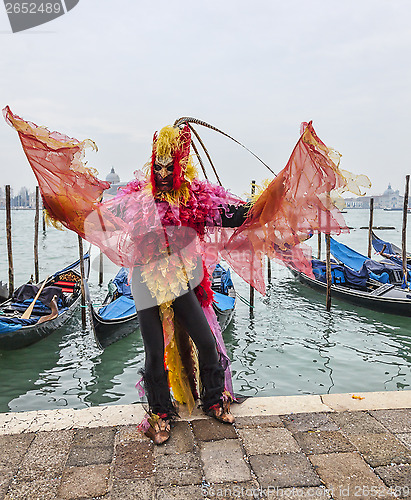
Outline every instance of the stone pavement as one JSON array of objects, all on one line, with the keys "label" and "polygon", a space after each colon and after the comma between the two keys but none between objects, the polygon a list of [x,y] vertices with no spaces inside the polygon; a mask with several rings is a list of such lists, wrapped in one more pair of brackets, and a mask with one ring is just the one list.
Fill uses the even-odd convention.
[{"label": "stone pavement", "polygon": [[181,418],[174,426],[171,438],[166,444],[156,447],[135,428],[144,413],[141,405],[95,407],[83,410],[63,410],[0,414],[0,499],[118,499],[171,500],[275,498],[393,499],[411,497],[411,391],[394,392],[262,398],[250,398],[241,405],[234,405],[235,426],[221,424],[204,416],[197,409],[190,417],[181,410]]}]

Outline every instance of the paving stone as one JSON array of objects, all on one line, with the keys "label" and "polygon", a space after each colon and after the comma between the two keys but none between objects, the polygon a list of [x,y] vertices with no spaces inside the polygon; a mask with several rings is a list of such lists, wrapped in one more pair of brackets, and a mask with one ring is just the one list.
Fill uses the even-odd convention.
[{"label": "paving stone", "polygon": [[52,478],[61,474],[66,463],[73,437],[74,432],[70,430],[61,430],[63,431],[39,432],[24,456],[15,479],[21,482],[35,481],[40,477],[45,478]]},{"label": "paving stone", "polygon": [[254,416],[240,417],[236,417],[235,424],[234,424],[237,429],[253,427],[284,427],[283,422],[279,416],[275,415],[264,415],[260,416]]},{"label": "paving stone", "polygon": [[4,467],[11,468],[16,467],[20,462],[35,437],[34,433],[25,434],[5,435],[0,436],[0,468]]},{"label": "paving stone", "polygon": [[[336,453],[332,454],[311,455],[309,459],[316,469],[316,471],[324,482],[327,489],[332,491],[332,498],[336,499],[343,498],[353,498],[370,499],[370,490],[373,488],[379,493],[388,493],[387,489],[382,480],[374,474],[367,464],[358,453]],[[380,498],[376,496],[371,498]],[[386,498],[386,496],[382,496],[381,498]]]},{"label": "paving stone", "polygon": [[233,481],[246,481],[251,480],[251,473],[249,468],[244,459],[243,451],[240,444],[239,440],[229,439],[229,440],[210,442],[200,442],[200,454],[203,464],[205,477],[208,482],[213,483],[219,483]]},{"label": "paving stone", "polygon": [[82,448],[80,447],[73,447],[70,451],[66,466],[81,466],[97,464],[111,463],[113,456],[113,447],[111,446],[109,447],[86,447]]},{"label": "paving stone", "polygon": [[219,500],[221,499],[228,500],[249,499],[256,499],[262,498],[263,491],[256,480],[243,482],[212,483],[212,484],[205,483],[203,486],[203,494],[205,499],[215,499]]},{"label": "paving stone", "polygon": [[199,500],[203,498],[201,485],[191,485],[189,486],[178,486],[162,488],[159,488],[156,493],[155,500]]},{"label": "paving stone", "polygon": [[51,500],[56,498],[61,478],[59,476],[52,478],[41,478],[31,481],[11,481],[7,494],[4,498],[6,500]]},{"label": "paving stone", "polygon": [[187,421],[179,421],[174,423],[169,440],[160,446],[155,446],[154,452],[155,456],[166,454],[171,454],[192,452],[194,449],[194,437],[190,426]]},{"label": "paving stone", "polygon": [[351,412],[330,413],[329,418],[339,426],[341,431],[346,435],[355,434],[386,433],[387,431],[385,427],[373,417],[366,412],[360,411],[355,411]]},{"label": "paving stone", "polygon": [[269,488],[263,491],[263,498],[266,498],[267,500],[271,500],[279,498],[286,499],[308,499],[313,500],[328,499],[332,498],[329,490],[323,487],[313,487],[295,488],[297,487],[289,488]]},{"label": "paving stone", "polygon": [[185,468],[192,467],[201,468],[201,463],[199,457],[194,453],[190,452],[185,454],[165,455],[160,455],[156,457],[155,461],[155,465],[156,469],[163,467],[178,468]]},{"label": "paving stone", "polygon": [[411,433],[407,433],[403,434],[396,434],[397,439],[398,439],[403,443],[409,448],[411,449]]},{"label": "paving stone", "polygon": [[204,441],[208,441],[224,439],[237,438],[235,430],[233,426],[216,421],[218,420],[205,419],[200,420],[196,420],[192,421],[194,435],[197,440]]},{"label": "paving stone", "polygon": [[33,442],[32,441],[31,447],[38,446],[38,447],[42,446],[48,448],[57,448],[62,446],[66,447],[72,445],[73,439],[75,432],[74,430],[58,430],[54,431],[38,431]]},{"label": "paving stone", "polygon": [[239,429],[238,433],[243,442],[245,448],[248,455],[269,454],[276,453],[301,452],[300,448],[290,432],[284,428],[279,428],[263,427],[261,428]]},{"label": "paving stone", "polygon": [[117,432],[115,435],[115,446],[120,443],[122,443],[125,441],[136,441],[143,442],[147,440],[147,438],[137,427],[137,425],[129,425],[127,426],[121,426],[117,428]]},{"label": "paving stone", "polygon": [[320,479],[305,455],[301,453],[289,453],[285,454],[261,455],[254,455],[249,458],[251,466],[257,477],[258,481],[262,488],[280,488],[317,486],[321,485]]},{"label": "paving stone", "polygon": [[329,418],[330,413],[318,412],[320,413],[307,413],[287,415],[283,415],[281,418],[284,424],[292,433],[297,432],[314,431],[318,430],[323,431],[335,431],[339,430],[339,426]]},{"label": "paving stone", "polygon": [[401,464],[403,465],[395,465],[378,467],[374,469],[375,471],[389,488],[392,488],[391,491],[398,494],[397,496],[402,498],[411,497],[411,465]]},{"label": "paving stone", "polygon": [[383,434],[352,435],[348,436],[349,439],[363,456],[367,463],[374,467],[385,465],[392,463],[411,463],[411,451],[392,434],[390,433]]},{"label": "paving stone", "polygon": [[60,499],[80,499],[90,497],[97,497],[105,495],[108,491],[108,482],[110,471],[109,465],[89,465],[91,466],[79,467],[69,467],[64,470],[58,493]]},{"label": "paving stone", "polygon": [[26,454],[16,475],[16,478],[20,481],[34,481],[40,476],[47,478],[52,478],[62,473],[66,462],[69,450],[67,449],[53,449],[41,448],[32,451],[30,454]]},{"label": "paving stone", "polygon": [[356,451],[353,445],[345,438],[341,432],[337,431],[316,431],[314,432],[296,432],[293,436],[303,451],[307,454],[331,453]]},{"label": "paving stone", "polygon": [[369,413],[384,425],[390,432],[397,433],[411,433],[411,409],[393,409],[391,410],[378,410],[370,411]]},{"label": "paving stone", "polygon": [[116,453],[113,468],[113,476],[118,479],[144,479],[149,477],[154,474],[154,467],[153,444],[150,442],[125,442],[116,446]]},{"label": "paving stone", "polygon": [[196,484],[201,484],[203,478],[203,474],[202,469],[193,467],[185,468],[180,468],[162,467],[160,468],[156,468],[155,481],[156,485],[161,486],[166,486],[170,485],[175,486],[180,486]]},{"label": "paving stone", "polygon": [[[0,467],[0,499],[4,498],[4,496],[6,493],[8,489],[10,483],[13,477],[14,473],[13,469]],[[3,450],[1,450],[1,453],[3,453]]]},{"label": "paving stone", "polygon": [[114,438],[116,431],[116,427],[98,427],[96,428],[91,428],[77,429],[73,439],[73,446],[77,446],[82,448],[89,447],[107,447],[114,446]]},{"label": "paving stone", "polygon": [[148,479],[135,480],[125,479],[115,479],[111,488],[110,500],[152,500],[154,491],[153,478]]}]

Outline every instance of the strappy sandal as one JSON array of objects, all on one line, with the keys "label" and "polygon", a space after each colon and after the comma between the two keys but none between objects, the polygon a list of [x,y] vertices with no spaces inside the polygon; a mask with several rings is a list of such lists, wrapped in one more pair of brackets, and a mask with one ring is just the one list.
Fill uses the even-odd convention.
[{"label": "strappy sandal", "polygon": [[170,420],[166,414],[156,414],[152,413],[146,415],[143,420],[138,426],[139,430],[145,434],[149,438],[157,445],[160,445],[164,443],[169,439],[170,435],[171,427]]},{"label": "strappy sandal", "polygon": [[230,399],[225,399],[218,403],[211,406],[206,412],[207,415],[210,416],[223,423],[232,424],[234,423],[235,419],[234,415],[230,413]]}]

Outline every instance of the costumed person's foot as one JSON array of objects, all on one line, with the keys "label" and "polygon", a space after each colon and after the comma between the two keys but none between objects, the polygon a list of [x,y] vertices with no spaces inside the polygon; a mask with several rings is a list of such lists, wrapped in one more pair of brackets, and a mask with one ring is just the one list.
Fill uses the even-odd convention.
[{"label": "costumed person's foot", "polygon": [[145,434],[149,438],[157,445],[160,445],[164,443],[169,439],[170,435],[171,427],[170,420],[166,414],[156,414],[152,413],[146,415],[143,420],[138,426],[139,430]]},{"label": "costumed person's foot", "polygon": [[223,423],[232,424],[235,422],[235,418],[233,414],[231,414],[230,410],[230,406],[231,400],[226,397],[225,396],[224,400],[218,403],[211,406],[206,412],[207,415],[210,416]]}]

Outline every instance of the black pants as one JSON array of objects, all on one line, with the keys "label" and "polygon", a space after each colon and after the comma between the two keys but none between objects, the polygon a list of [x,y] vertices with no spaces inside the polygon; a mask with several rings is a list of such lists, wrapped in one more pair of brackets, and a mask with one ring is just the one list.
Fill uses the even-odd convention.
[{"label": "black pants", "polygon": [[[203,387],[202,399],[203,405],[206,410],[211,406],[219,402],[224,389],[224,371],[220,364],[215,340],[199,302],[194,292],[190,289],[187,293],[175,299],[172,305],[175,317],[191,338],[196,346],[199,355],[200,375]],[[160,319],[158,306],[149,308],[138,311],[141,332],[146,353],[144,376],[145,388],[150,408],[154,413],[164,413],[171,415],[174,409],[172,404],[168,384],[167,375],[164,365],[164,341],[162,325]]]}]

